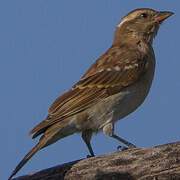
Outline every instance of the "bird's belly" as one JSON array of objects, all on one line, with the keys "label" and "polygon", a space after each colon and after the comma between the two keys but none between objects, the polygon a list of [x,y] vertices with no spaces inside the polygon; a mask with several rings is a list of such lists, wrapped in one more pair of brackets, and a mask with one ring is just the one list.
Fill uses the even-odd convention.
[{"label": "bird's belly", "polygon": [[133,88],[128,88],[128,90],[126,91],[124,91],[115,96],[115,102],[112,108],[113,109],[113,114],[112,121],[114,122],[123,118],[129,114],[137,109],[144,101],[149,91],[149,87],[148,89],[144,87],[140,87],[137,89]]},{"label": "bird's belly", "polygon": [[126,88],[122,91],[103,100],[95,105],[91,108],[90,109],[88,113],[89,115],[89,119],[91,123],[89,127],[94,130],[98,131],[98,130],[103,128],[103,126],[110,122],[115,122],[123,118],[129,114],[137,109],[143,102],[149,91],[150,87],[144,84],[140,85],[136,84],[137,88],[134,86],[128,87],[126,90]]}]

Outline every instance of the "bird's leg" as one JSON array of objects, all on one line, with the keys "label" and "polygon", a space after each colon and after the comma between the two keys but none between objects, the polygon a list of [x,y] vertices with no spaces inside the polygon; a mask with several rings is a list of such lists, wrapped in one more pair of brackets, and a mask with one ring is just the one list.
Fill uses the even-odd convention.
[{"label": "bird's leg", "polygon": [[110,136],[116,139],[124,144],[128,146],[128,148],[135,148],[137,147],[133,144],[120,137],[116,135],[114,135]]},{"label": "bird's leg", "polygon": [[91,156],[88,155],[87,157],[93,157],[94,155],[94,153],[91,145],[90,142],[92,135],[92,131],[90,130],[86,130],[82,132],[82,138],[86,144],[90,153]]},{"label": "bird's leg", "polygon": [[[103,130],[104,134],[105,134],[115,139],[128,146],[128,148],[135,148],[136,146],[120,137],[114,134],[114,124],[113,123],[110,123],[106,124],[103,128]],[[118,149],[123,149],[121,150],[128,149],[122,146],[118,146]]]}]

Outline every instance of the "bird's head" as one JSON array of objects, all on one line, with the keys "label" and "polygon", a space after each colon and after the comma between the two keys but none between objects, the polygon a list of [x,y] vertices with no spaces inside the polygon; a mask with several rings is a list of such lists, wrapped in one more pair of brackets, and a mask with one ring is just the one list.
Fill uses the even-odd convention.
[{"label": "bird's head", "polygon": [[118,43],[124,41],[122,40],[127,40],[131,41],[136,40],[143,40],[147,42],[148,43],[152,43],[153,38],[155,37],[157,33],[161,23],[170,16],[174,14],[173,12],[163,11],[156,11],[152,9],[144,8],[140,9],[137,9],[132,11],[122,18],[120,22],[117,26],[115,33],[114,39],[114,43]]}]

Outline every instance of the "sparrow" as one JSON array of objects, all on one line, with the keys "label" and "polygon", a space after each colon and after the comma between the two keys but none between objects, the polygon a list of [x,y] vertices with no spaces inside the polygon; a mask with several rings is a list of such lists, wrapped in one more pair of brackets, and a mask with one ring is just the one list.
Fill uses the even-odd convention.
[{"label": "sparrow", "polygon": [[61,139],[76,133],[82,133],[82,138],[87,146],[91,156],[95,156],[90,141],[93,134],[103,130],[104,134],[113,138],[123,143],[129,148],[134,148],[135,145],[118,136],[114,132],[114,124],[137,109],[144,101],[150,89],[154,75],[155,67],[155,57],[152,45],[153,40],[157,33],[160,26],[164,20],[174,14],[173,12],[163,11],[158,11],[147,8],[143,8],[133,10],[121,19],[115,30],[112,46],[101,56],[100,56],[76,84],[70,89],[58,97],[50,107],[46,119],[41,122],[32,129],[29,133],[29,135],[33,134],[32,139],[41,136],[39,141],[17,166],[8,179],[11,179],[24,165],[36,152],[52,144]]}]

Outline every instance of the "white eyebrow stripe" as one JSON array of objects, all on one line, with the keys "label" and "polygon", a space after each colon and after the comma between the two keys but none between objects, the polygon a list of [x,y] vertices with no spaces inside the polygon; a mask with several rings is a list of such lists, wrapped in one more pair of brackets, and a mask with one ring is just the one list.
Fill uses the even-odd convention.
[{"label": "white eyebrow stripe", "polygon": [[134,12],[131,14],[129,14],[124,17],[120,20],[120,23],[116,26],[119,27],[123,24],[123,23],[127,21],[131,21],[133,19],[137,16],[139,12]]},{"label": "white eyebrow stripe", "polygon": [[125,22],[130,20],[130,17],[126,18],[128,17],[123,17],[125,18],[121,19],[120,23],[116,26],[119,27]]},{"label": "white eyebrow stripe", "polygon": [[123,18],[117,26],[118,27],[120,27],[123,23],[131,20],[130,18]]},{"label": "white eyebrow stripe", "polygon": [[119,27],[123,24],[125,20],[121,21],[120,22],[117,26],[118,27]]}]

